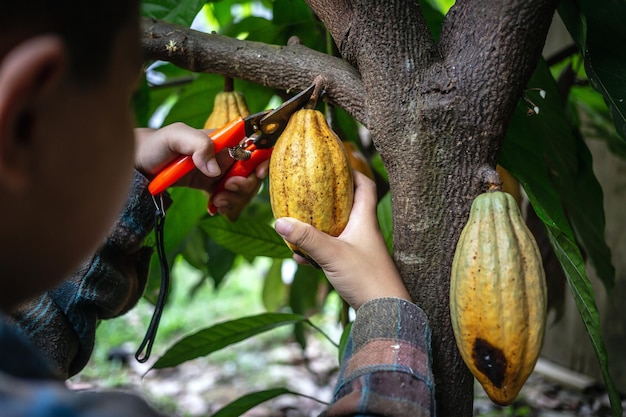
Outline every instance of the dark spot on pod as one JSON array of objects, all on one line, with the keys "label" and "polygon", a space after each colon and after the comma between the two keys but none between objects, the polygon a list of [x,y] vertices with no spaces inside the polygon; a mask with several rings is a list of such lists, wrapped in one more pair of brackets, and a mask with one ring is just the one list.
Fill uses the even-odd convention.
[{"label": "dark spot on pod", "polygon": [[493,346],[485,340],[480,338],[477,338],[474,343],[472,355],[475,364],[478,370],[488,377],[492,384],[497,388],[501,388],[504,381],[507,365],[506,357],[500,349]]}]

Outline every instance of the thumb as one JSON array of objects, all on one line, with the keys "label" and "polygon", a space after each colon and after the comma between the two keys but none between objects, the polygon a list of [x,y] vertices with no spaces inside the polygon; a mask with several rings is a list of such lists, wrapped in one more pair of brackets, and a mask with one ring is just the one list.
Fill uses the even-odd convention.
[{"label": "thumb", "polygon": [[332,248],[334,243],[332,238],[328,235],[320,231],[308,224],[300,221],[294,218],[284,217],[276,220],[275,225],[275,229],[285,240],[301,249],[317,263],[322,269],[334,250]]}]

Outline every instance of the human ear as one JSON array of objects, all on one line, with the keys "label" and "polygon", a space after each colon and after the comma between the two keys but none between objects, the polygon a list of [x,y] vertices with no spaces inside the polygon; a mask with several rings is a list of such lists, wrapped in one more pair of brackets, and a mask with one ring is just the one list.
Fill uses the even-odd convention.
[{"label": "human ear", "polygon": [[37,148],[33,146],[33,126],[42,108],[47,104],[45,100],[62,81],[68,59],[64,44],[57,35],[40,35],[22,41],[9,50],[0,61],[0,185],[14,189],[24,187],[29,181],[33,155]]}]

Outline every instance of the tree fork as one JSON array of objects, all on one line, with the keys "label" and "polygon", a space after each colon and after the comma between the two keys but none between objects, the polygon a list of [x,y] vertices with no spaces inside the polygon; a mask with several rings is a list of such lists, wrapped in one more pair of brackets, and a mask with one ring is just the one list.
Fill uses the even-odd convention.
[{"label": "tree fork", "polygon": [[[344,58],[350,61],[362,75],[367,96],[367,112],[374,142],[380,153],[389,175],[392,196],[394,231],[393,239],[394,259],[414,301],[426,311],[432,327],[433,367],[436,383],[438,416],[472,416],[473,379],[459,356],[451,327],[449,308],[449,280],[454,249],[467,218],[472,200],[485,189],[480,173],[484,164],[494,167],[510,118],[528,80],[537,63],[556,5],[554,1],[531,0],[494,3],[486,1],[458,0],[445,18],[439,41],[436,45],[426,27],[417,2],[409,0],[392,0],[387,2],[320,0],[308,0],[311,6],[332,34]],[[332,11],[340,11],[351,19],[336,19]]]},{"label": "tree fork", "polygon": [[460,359],[451,328],[449,312],[449,280],[454,248],[468,215],[471,202],[483,189],[479,171],[485,165],[494,166],[512,113],[537,62],[556,4],[554,0],[517,0],[495,4],[488,1],[458,0],[446,17],[438,44],[433,41],[415,0],[392,0],[385,2],[362,0],[308,0],[309,4],[331,33],[345,60],[328,56],[296,44],[283,47],[210,35],[148,19],[144,19],[143,44],[147,58],[168,61],[192,71],[218,73],[281,89],[306,88],[317,75],[324,74],[329,81],[326,97],[367,126],[389,174],[393,207],[395,261],[413,298],[428,314],[433,330],[433,354],[439,416],[472,416],[473,379]]}]

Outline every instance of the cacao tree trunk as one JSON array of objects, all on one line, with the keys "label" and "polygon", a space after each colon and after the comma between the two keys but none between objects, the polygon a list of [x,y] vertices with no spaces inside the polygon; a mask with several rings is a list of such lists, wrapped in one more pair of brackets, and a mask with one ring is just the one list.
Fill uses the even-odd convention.
[{"label": "cacao tree trunk", "polygon": [[416,1],[398,0],[381,2],[361,0],[339,3],[335,0],[309,0],[310,4],[331,32],[342,54],[361,74],[365,87],[367,123],[389,175],[393,209],[393,251],[394,259],[414,301],[425,310],[431,322],[438,416],[472,416],[473,379],[458,354],[449,319],[449,279],[454,249],[474,197],[484,190],[480,173],[483,166],[495,166],[508,121],[537,62],[555,7],[555,1],[457,1],[446,17],[439,42],[434,43]]},{"label": "cacao tree trunk", "polygon": [[315,77],[323,77],[328,99],[343,108],[368,127],[389,175],[393,209],[393,257],[414,301],[426,311],[432,327],[432,345],[438,416],[472,416],[473,378],[458,355],[449,317],[449,279],[454,249],[474,197],[484,190],[481,175],[484,167],[494,167],[508,123],[538,60],[556,5],[555,0],[514,0],[504,1],[458,0],[447,15],[438,41],[434,41],[416,0],[306,0],[329,30],[344,60],[324,55],[297,44],[279,47],[209,35],[149,20],[144,21],[143,43],[147,58],[167,60],[187,69],[223,74],[282,89],[307,87]]}]

